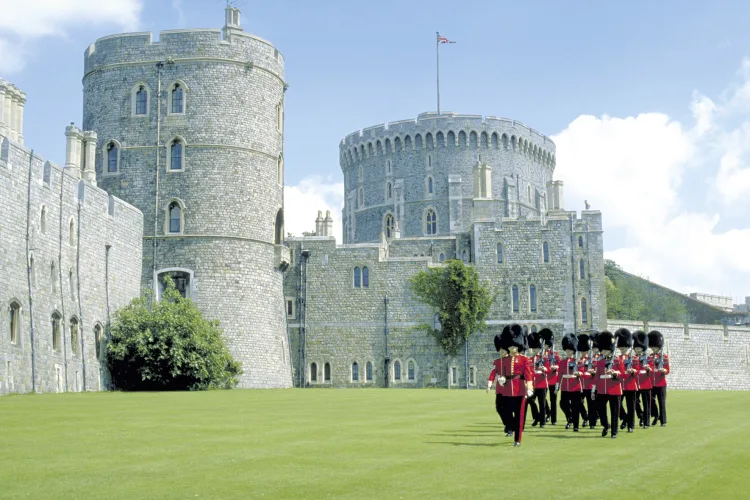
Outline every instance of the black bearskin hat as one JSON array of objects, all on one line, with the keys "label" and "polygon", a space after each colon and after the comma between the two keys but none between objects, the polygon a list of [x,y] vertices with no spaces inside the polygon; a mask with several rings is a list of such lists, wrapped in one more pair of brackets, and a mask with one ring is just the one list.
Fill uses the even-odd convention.
[{"label": "black bearskin hat", "polygon": [[591,348],[591,344],[589,335],[585,334],[579,334],[577,338],[578,340],[578,347],[580,351],[585,352],[590,350]]},{"label": "black bearskin hat", "polygon": [[662,333],[656,330],[654,330],[648,333],[648,346],[651,347],[663,348],[664,344],[664,339]]},{"label": "black bearskin hat", "polygon": [[498,351],[499,352],[501,350],[502,346],[501,340],[501,336],[499,334],[494,336],[494,344],[497,352]]},{"label": "black bearskin hat", "polygon": [[645,351],[648,347],[648,336],[643,330],[638,330],[633,333],[633,347],[636,348],[640,347]]},{"label": "black bearskin hat", "polygon": [[526,349],[526,341],[524,332],[522,327],[518,324],[511,324],[510,328],[512,335],[512,342],[511,346],[516,346],[520,352]]},{"label": "black bearskin hat", "polygon": [[600,333],[598,332],[594,332],[590,335],[591,347],[593,349],[599,349],[599,337]]},{"label": "black bearskin hat", "polygon": [[499,347],[507,351],[509,347],[513,345],[513,335],[511,331],[510,326],[505,326],[502,331],[500,335],[499,343]]},{"label": "black bearskin hat", "polygon": [[541,349],[541,339],[538,332],[530,332],[528,335],[528,345],[530,349]]},{"label": "black bearskin hat", "polygon": [[562,341],[562,346],[563,350],[567,350],[578,351],[578,338],[572,333],[568,333],[563,336]]},{"label": "black bearskin hat", "polygon": [[626,328],[618,328],[615,333],[616,343],[616,347],[628,348],[632,346],[633,342],[633,336],[631,332]]},{"label": "black bearskin hat", "polygon": [[613,351],[614,345],[614,335],[610,332],[605,330],[605,331],[600,332],[597,338],[598,347],[600,351],[606,351],[604,350]]},{"label": "black bearskin hat", "polygon": [[543,328],[539,333],[540,338],[544,341],[544,344],[548,347],[552,347],[554,344],[554,335],[552,331],[548,328]]}]

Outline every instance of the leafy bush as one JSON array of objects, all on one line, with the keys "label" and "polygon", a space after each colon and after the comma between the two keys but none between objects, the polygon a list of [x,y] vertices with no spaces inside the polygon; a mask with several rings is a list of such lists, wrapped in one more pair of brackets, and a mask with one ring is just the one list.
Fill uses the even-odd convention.
[{"label": "leafy bush", "polygon": [[232,388],[237,384],[242,373],[241,364],[233,359],[224,341],[218,321],[209,321],[205,319],[192,300],[183,298],[175,288],[171,279],[167,278],[165,290],[160,301],[154,300],[153,294],[134,299],[131,303],[117,312],[111,330],[111,338],[107,347],[107,362],[115,387],[124,390],[198,390]]}]

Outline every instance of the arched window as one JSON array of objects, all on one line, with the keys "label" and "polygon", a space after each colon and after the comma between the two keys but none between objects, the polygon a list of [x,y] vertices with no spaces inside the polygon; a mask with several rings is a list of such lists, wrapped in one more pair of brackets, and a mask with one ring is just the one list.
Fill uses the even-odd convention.
[{"label": "arched window", "polygon": [[394,230],[394,224],[395,220],[392,214],[388,213],[385,217],[384,226],[384,230],[386,238],[392,238]]},{"label": "arched window", "polygon": [[355,362],[352,365],[352,381],[356,383],[359,379],[359,369],[358,364],[359,363]]},{"label": "arched window", "polygon": [[170,143],[169,170],[172,171],[179,171],[183,170],[184,164],[184,145],[180,139],[175,139]]},{"label": "arched window", "polygon": [[400,361],[396,360],[393,365],[394,375],[394,380],[400,381],[401,379],[401,365]]},{"label": "arched window", "polygon": [[386,185],[386,200],[388,201],[392,200],[392,185],[389,181]]},{"label": "arched window", "polygon": [[73,218],[71,218],[69,222],[69,241],[68,241],[70,246],[75,246],[76,242],[76,227],[75,222]]},{"label": "arched window", "polygon": [[503,264],[503,244],[501,243],[497,243],[497,263]]},{"label": "arched window", "polygon": [[373,367],[371,362],[367,362],[366,365],[366,381],[369,382],[373,381]]},{"label": "arched window", "polygon": [[513,284],[512,289],[512,312],[516,313],[519,312],[519,293],[518,286]]},{"label": "arched window", "polygon": [[537,312],[537,294],[535,285],[531,284],[529,288],[530,304],[530,312]]},{"label": "arched window", "polygon": [[20,341],[21,305],[16,301],[12,301],[10,304],[10,340],[11,344],[18,344]]},{"label": "arched window", "polygon": [[330,363],[325,363],[324,368],[324,382],[330,382],[331,380],[331,368]]},{"label": "arched window", "polygon": [[283,133],[284,123],[284,105],[283,100],[277,104],[276,109],[276,114],[277,128],[278,132]]},{"label": "arched window", "polygon": [[362,284],[363,288],[368,288],[369,286],[369,268],[365,266],[365,267],[362,268]]},{"label": "arched window", "polygon": [[97,360],[100,360],[101,358],[103,343],[103,329],[101,325],[97,324],[94,329],[95,351]]},{"label": "arched window", "polygon": [[75,317],[71,318],[69,327],[70,335],[71,351],[73,355],[78,355],[79,331],[79,326],[78,319]]},{"label": "arched window", "polygon": [[543,262],[548,263],[549,261],[549,246],[547,241],[543,242]]},{"label": "arched window", "polygon": [[277,245],[282,245],[284,241],[283,242],[284,228],[284,219],[283,208],[280,208],[277,212],[275,220],[274,229],[274,243]]},{"label": "arched window", "polygon": [[583,246],[583,240],[582,236],[578,236],[578,246],[582,248]]},{"label": "arched window", "polygon": [[431,176],[428,176],[427,181],[427,189],[428,195],[432,195],[433,193],[433,180]]},{"label": "arched window", "polygon": [[439,256],[439,262],[441,263],[445,261],[445,257],[446,258],[444,253],[440,253]]},{"label": "arched window", "polygon": [[436,213],[433,209],[428,209],[425,216],[426,230],[426,235],[433,235],[437,234]]},{"label": "arched window", "polygon": [[284,174],[284,164],[283,155],[279,154],[277,161],[277,182],[280,186],[281,185],[283,184]]},{"label": "arched window", "polygon": [[144,85],[140,85],[135,92],[134,115],[146,115],[148,110],[148,91]]},{"label": "arched window", "polygon": [[532,325],[531,330],[532,333],[537,333],[538,330],[536,325]]},{"label": "arched window", "polygon": [[581,322],[586,325],[588,321],[588,317],[587,302],[585,298],[581,298],[580,302],[581,312]]},{"label": "arched window", "polygon": [[40,231],[42,234],[46,234],[47,224],[46,226],[47,212],[46,206],[43,205],[41,209],[40,218]]},{"label": "arched window", "polygon": [[317,364],[313,362],[310,366],[310,381],[313,382],[317,382]]},{"label": "arched window", "polygon": [[458,143],[459,147],[466,147],[467,145],[466,139],[466,135],[464,131],[460,131],[458,137]]},{"label": "arched window", "polygon": [[354,270],[354,288],[360,288],[361,286],[361,271],[359,267],[355,267]]},{"label": "arched window", "polygon": [[118,172],[119,166],[119,148],[115,142],[109,142],[106,148],[107,168],[106,173],[114,173]]},{"label": "arched window", "polygon": [[410,360],[407,365],[408,380],[412,381],[415,380],[415,362],[411,360]]},{"label": "arched window", "polygon": [[81,179],[78,184],[77,191],[77,200],[78,198],[79,203],[84,203],[85,199],[85,182]]},{"label": "arched window", "polygon": [[441,331],[442,326],[441,325],[439,312],[434,315],[433,322],[433,326],[435,331]]},{"label": "arched window", "polygon": [[55,312],[52,316],[51,320],[52,328],[52,342],[53,350],[57,352],[61,351],[62,329],[62,318],[59,313]]},{"label": "arched window", "polygon": [[585,264],[583,259],[580,259],[579,262],[579,275],[580,279],[585,279]]},{"label": "arched window", "polygon": [[175,83],[172,87],[171,94],[171,114],[180,114],[184,112],[184,93],[183,89],[179,83]]},{"label": "arched window", "polygon": [[180,205],[177,201],[173,201],[169,206],[169,233],[178,234],[182,232],[182,210]]},{"label": "arched window", "polygon": [[451,147],[457,146],[456,145],[456,137],[454,132],[453,131],[449,131],[447,135],[447,145]]}]

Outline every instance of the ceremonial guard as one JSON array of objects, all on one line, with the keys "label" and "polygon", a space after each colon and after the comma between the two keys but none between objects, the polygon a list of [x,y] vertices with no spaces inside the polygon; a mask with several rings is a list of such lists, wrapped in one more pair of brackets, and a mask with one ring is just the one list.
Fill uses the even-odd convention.
[{"label": "ceremonial guard", "polygon": [[550,407],[546,418],[552,425],[556,425],[557,415],[557,393],[559,380],[558,373],[559,364],[560,360],[560,356],[554,352],[554,333],[548,328],[544,328],[538,333],[542,340],[542,345],[546,347],[545,356],[548,364],[549,372],[547,375]]},{"label": "ceremonial guard", "polygon": [[562,340],[562,346],[567,357],[560,362],[558,373],[560,378],[561,404],[568,416],[567,430],[572,425],[575,433],[579,431],[579,423],[582,387],[581,382],[581,375],[577,358],[578,344],[578,339],[573,333],[567,333]]},{"label": "ceremonial guard", "polygon": [[655,330],[648,333],[648,341],[649,347],[653,350],[649,360],[653,363],[654,369],[652,372],[652,392],[651,405],[653,421],[650,425],[656,425],[657,420],[661,422],[663,428],[667,422],[666,401],[667,379],[669,372],[669,357],[663,353],[664,343],[663,335],[658,331]]},{"label": "ceremonial guard", "polygon": [[589,335],[585,334],[578,334],[578,347],[580,355],[579,360],[579,370],[581,373],[582,396],[581,409],[582,423],[585,428],[590,422],[592,429],[596,422],[596,412],[591,397],[591,392],[594,382],[593,372],[594,370],[591,350],[592,344]]},{"label": "ceremonial guard", "polygon": [[545,427],[546,417],[546,398],[548,387],[547,376],[549,372],[549,360],[545,358],[540,336],[538,332],[532,332],[528,334],[529,357],[532,357],[534,370],[534,396],[526,400],[531,409],[532,416],[534,420],[532,426],[539,425],[541,429]]},{"label": "ceremonial guard", "polygon": [[633,334],[626,328],[621,328],[615,331],[616,344],[617,348],[620,352],[620,357],[624,366],[624,372],[621,379],[623,395],[620,406],[620,416],[623,420],[620,429],[627,428],[627,432],[631,434],[634,430],[635,412],[635,404],[638,387],[638,371],[639,371],[637,359],[633,355]]},{"label": "ceremonial guard", "polygon": [[595,391],[599,415],[603,425],[602,437],[606,436],[610,428],[610,420],[607,414],[607,406],[609,406],[611,421],[611,438],[616,438],[618,430],[619,419],[620,401],[622,390],[620,379],[625,369],[622,361],[615,353],[614,335],[610,332],[603,331],[597,337],[598,346],[603,357],[597,361],[595,374],[596,380]]},{"label": "ceremonial guard", "polygon": [[497,393],[502,395],[501,409],[505,415],[505,421],[511,428],[515,438],[514,446],[521,446],[526,398],[533,396],[533,360],[519,353],[525,350],[524,333],[519,324],[513,324],[502,331],[499,341],[499,347],[508,351],[509,355],[495,361],[495,367],[492,372],[488,387],[490,387],[494,376],[497,383]]},{"label": "ceremonial guard", "polygon": [[[495,335],[494,340],[494,344],[497,351],[501,357],[493,362],[493,368],[488,379],[487,392],[489,392],[493,383],[499,375],[502,364],[502,359],[509,355],[508,350],[502,347],[501,339],[501,335]],[[510,424],[506,420],[506,414],[504,408],[504,397],[500,390],[501,385],[499,382],[496,387],[496,394],[495,405],[496,411],[500,417],[504,427],[504,431],[507,437],[513,435]],[[510,329],[506,325],[505,329]]]},{"label": "ceremonial guard", "polygon": [[651,413],[651,400],[653,363],[649,358],[647,351],[648,349],[648,337],[645,332],[640,330],[633,333],[634,341],[634,350],[638,360],[638,390],[636,399],[638,403],[637,408],[640,407],[640,425],[644,428],[649,428]]}]

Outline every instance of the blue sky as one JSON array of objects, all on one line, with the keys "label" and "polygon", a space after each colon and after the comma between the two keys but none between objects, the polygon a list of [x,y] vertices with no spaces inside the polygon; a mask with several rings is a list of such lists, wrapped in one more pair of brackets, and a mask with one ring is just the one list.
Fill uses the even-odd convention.
[{"label": "blue sky", "polygon": [[[342,195],[337,142],[353,130],[383,122],[415,117],[421,112],[435,109],[435,30],[458,43],[441,46],[441,106],[443,110],[514,118],[554,138],[559,148],[556,177],[565,181],[565,208],[581,210],[585,198],[605,215],[605,252],[628,269],[686,293],[694,291],[733,295],[736,301],[750,294],[750,166],[750,62],[749,2],[736,1],[524,2],[490,1],[461,2],[441,1],[320,2],[239,0],[243,28],[274,43],[285,56],[287,81],[285,157],[289,231],[312,230],[308,207],[330,208],[339,218]],[[123,31],[154,31],[191,27],[222,27],[224,0],[42,0],[22,2],[0,0],[0,74],[28,93],[25,118],[25,143],[56,162],[64,160],[64,126],[71,121],[80,123],[83,50],[98,37]]]}]

